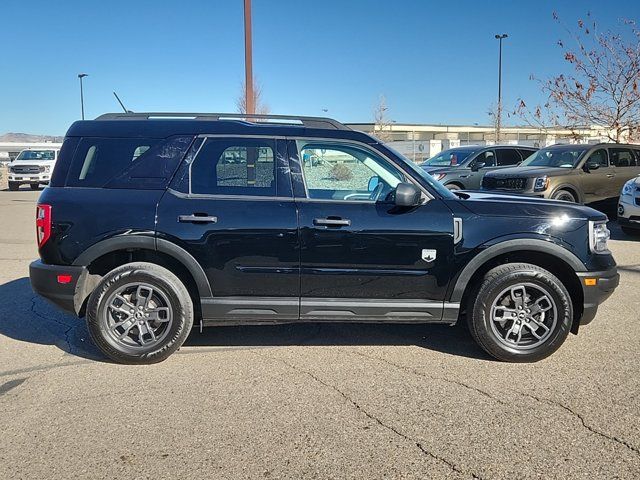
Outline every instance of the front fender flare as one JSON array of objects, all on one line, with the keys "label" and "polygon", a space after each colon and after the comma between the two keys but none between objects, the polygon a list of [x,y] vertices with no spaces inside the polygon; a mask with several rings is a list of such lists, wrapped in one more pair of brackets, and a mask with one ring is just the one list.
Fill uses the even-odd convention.
[{"label": "front fender flare", "polygon": [[570,266],[577,272],[587,271],[585,266],[578,257],[566,249],[552,242],[538,239],[524,238],[516,239],[506,240],[487,247],[474,257],[464,268],[458,277],[456,281],[450,296],[450,302],[460,302],[470,280],[477,270],[489,260],[505,253],[525,250],[542,252],[556,257],[562,260]]}]

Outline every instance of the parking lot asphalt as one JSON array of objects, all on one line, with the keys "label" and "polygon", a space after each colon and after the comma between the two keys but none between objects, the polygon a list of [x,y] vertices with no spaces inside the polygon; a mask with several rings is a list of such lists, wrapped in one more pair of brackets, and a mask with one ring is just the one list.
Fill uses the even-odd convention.
[{"label": "parking lot asphalt", "polygon": [[151,366],[122,366],[107,362],[92,345],[83,322],[58,310],[33,294],[28,281],[28,263],[37,256],[33,218],[38,191],[0,192],[0,478],[364,478],[504,478],[640,478],[640,242],[624,236],[612,221],[612,250],[620,267],[621,285],[601,309],[595,321],[567,341],[556,354],[536,364],[508,364],[494,361],[481,351],[462,327],[428,326],[316,324],[263,327],[220,327],[192,333],[184,347],[163,363]]}]

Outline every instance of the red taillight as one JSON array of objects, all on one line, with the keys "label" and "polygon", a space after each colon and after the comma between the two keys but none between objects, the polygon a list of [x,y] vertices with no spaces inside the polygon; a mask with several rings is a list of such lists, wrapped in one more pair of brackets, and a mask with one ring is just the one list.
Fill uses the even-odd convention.
[{"label": "red taillight", "polygon": [[67,284],[71,282],[72,280],[72,275],[65,274],[61,274],[57,276],[57,282],[60,284]]},{"label": "red taillight", "polygon": [[51,215],[52,208],[50,205],[42,204],[38,204],[36,211],[36,225],[37,239],[38,247],[42,247],[47,241],[50,237],[51,231],[51,222],[52,224]]}]

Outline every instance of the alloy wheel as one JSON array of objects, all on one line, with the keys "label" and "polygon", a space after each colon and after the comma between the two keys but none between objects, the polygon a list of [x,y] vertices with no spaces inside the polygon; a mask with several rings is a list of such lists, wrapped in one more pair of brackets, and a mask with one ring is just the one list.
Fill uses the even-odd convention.
[{"label": "alloy wheel", "polygon": [[544,287],[531,283],[525,283],[512,286],[502,291],[496,298],[491,307],[491,328],[498,341],[512,349],[523,350],[530,350],[544,343],[554,331],[558,320],[558,310],[552,296]]},{"label": "alloy wheel", "polygon": [[120,287],[110,295],[105,305],[103,317],[108,334],[106,339],[119,346],[134,350],[147,349],[163,342],[171,327],[173,320],[173,311],[167,296],[160,288],[144,283],[129,283]]}]

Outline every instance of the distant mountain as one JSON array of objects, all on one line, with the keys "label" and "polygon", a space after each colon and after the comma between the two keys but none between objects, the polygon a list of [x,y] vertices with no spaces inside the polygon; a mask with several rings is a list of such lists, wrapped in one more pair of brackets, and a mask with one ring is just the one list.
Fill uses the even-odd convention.
[{"label": "distant mountain", "polygon": [[61,143],[64,137],[60,136],[40,135],[29,134],[23,133],[7,133],[0,136],[0,142],[12,142],[27,143],[48,142]]}]

